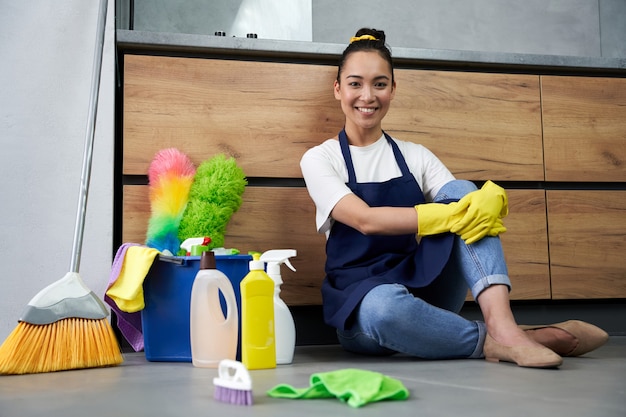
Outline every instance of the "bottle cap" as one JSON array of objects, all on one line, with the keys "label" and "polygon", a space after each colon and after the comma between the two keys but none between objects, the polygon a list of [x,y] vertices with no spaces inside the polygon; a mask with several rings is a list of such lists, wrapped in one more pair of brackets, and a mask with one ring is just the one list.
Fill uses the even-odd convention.
[{"label": "bottle cap", "polygon": [[252,253],[253,260],[249,262],[249,269],[250,271],[255,270],[264,270],[265,264],[265,262],[260,260],[260,254],[258,253],[254,253],[253,255]]},{"label": "bottle cap", "polygon": [[216,269],[216,265],[215,256],[213,252],[211,251],[206,251],[202,253],[200,261],[200,270],[212,269]]}]

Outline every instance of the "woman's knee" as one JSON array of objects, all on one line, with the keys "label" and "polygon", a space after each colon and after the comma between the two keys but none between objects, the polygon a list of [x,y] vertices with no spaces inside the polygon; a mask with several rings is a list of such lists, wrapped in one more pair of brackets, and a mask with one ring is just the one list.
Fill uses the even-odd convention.
[{"label": "woman's knee", "polygon": [[362,300],[358,310],[359,319],[362,323],[366,323],[373,328],[384,328],[394,323],[398,318],[398,312],[395,307],[401,306],[403,297],[413,297],[404,286],[397,284],[383,284],[372,289]]},{"label": "woman's knee", "polygon": [[460,199],[464,196],[469,193],[477,190],[476,186],[473,182],[465,180],[454,180],[445,184],[440,190],[434,199],[435,203],[436,202],[447,200],[456,200]]}]

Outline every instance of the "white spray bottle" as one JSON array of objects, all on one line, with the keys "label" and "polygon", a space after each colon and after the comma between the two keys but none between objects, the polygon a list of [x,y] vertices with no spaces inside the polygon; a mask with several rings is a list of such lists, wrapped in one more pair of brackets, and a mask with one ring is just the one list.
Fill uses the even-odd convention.
[{"label": "white spray bottle", "polygon": [[281,286],[283,282],[281,275],[280,265],[284,263],[295,273],[295,269],[290,262],[289,258],[297,256],[297,252],[293,249],[285,249],[281,250],[271,250],[264,252],[259,259],[267,264],[267,273],[273,280],[275,284],[274,303],[274,307],[276,359],[276,364],[289,364],[292,362],[295,348],[295,340],[296,336],[295,325],[292,315],[288,307],[280,297]]}]

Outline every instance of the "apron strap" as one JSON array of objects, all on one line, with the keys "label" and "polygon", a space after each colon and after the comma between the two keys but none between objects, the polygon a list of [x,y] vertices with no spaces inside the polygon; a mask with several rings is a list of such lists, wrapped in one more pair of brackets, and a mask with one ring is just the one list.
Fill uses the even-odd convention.
[{"label": "apron strap", "polygon": [[403,156],[400,151],[399,148],[393,139],[385,132],[383,132],[388,142],[391,146],[393,150],[395,157],[397,163],[400,169],[403,176],[411,175],[410,171]]},{"label": "apron strap", "polygon": [[356,177],[354,168],[349,147],[347,136],[344,128],[339,133],[339,140],[342,152],[348,173],[348,184],[356,184]]}]

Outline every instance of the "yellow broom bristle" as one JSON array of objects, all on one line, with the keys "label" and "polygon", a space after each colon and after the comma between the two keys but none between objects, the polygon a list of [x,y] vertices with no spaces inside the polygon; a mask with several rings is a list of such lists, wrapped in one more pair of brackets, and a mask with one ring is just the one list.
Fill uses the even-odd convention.
[{"label": "yellow broom bristle", "polygon": [[77,318],[69,318],[45,325],[35,325],[25,322],[19,322],[17,326],[0,347],[0,374],[23,374],[52,372],[65,370],[111,366],[122,364],[123,359],[119,345],[112,328],[106,318],[98,320]]}]

